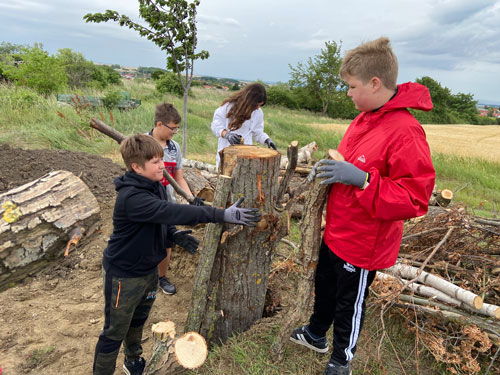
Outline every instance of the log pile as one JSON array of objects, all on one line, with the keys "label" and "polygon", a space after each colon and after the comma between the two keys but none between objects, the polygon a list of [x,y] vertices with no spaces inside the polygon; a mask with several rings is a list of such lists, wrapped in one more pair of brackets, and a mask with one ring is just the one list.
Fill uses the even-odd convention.
[{"label": "log pile", "polygon": [[418,331],[420,339],[437,360],[447,364],[449,373],[462,374],[476,374],[487,369],[480,366],[478,358],[482,356],[490,365],[489,373],[500,373],[500,364],[497,358],[500,346],[500,219],[487,219],[467,214],[464,208],[457,207],[450,209],[437,208],[424,217],[410,221],[406,225],[398,261],[395,266],[377,273],[377,279],[371,289],[379,298],[375,301],[383,306],[383,310],[389,307],[397,307],[407,318],[409,322],[408,329]]}]

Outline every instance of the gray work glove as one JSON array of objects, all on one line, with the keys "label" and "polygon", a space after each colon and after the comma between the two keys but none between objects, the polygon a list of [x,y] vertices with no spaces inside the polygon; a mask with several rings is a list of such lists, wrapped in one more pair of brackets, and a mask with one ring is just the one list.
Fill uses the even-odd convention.
[{"label": "gray work glove", "polygon": [[325,159],[319,161],[319,167],[317,167],[317,172],[322,172],[315,177],[318,178],[325,178],[325,180],[320,182],[321,184],[342,183],[348,185],[353,185],[361,188],[364,186],[367,179],[367,173],[350,163],[345,161],[340,161]]},{"label": "gray work glove", "polygon": [[269,138],[267,138],[265,142],[267,144],[268,148],[273,148],[271,149],[277,150],[277,148],[274,142]]},{"label": "gray work glove", "polygon": [[241,143],[242,136],[231,131],[227,130],[224,136],[225,139],[232,145]]},{"label": "gray work glove", "polygon": [[260,221],[261,215],[258,209],[254,208],[239,208],[245,197],[240,197],[237,202],[228,208],[224,212],[224,221],[228,223],[245,225],[253,227],[257,225],[255,224]]},{"label": "gray work glove", "polygon": [[172,240],[173,238],[173,242],[182,247],[192,255],[194,255],[196,252],[198,248],[199,242],[196,238],[188,234],[192,233],[192,230],[186,230],[184,231],[176,231],[173,235]]}]

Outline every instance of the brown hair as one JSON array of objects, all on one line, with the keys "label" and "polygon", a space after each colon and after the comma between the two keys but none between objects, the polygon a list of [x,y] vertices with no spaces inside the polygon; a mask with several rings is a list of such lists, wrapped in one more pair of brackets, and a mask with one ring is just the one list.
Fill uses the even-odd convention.
[{"label": "brown hair", "polygon": [[262,103],[265,104],[267,99],[266,89],[261,83],[254,83],[246,86],[244,88],[222,102],[223,105],[229,102],[234,103],[227,114],[227,118],[230,118],[228,126],[230,130],[238,130],[246,120],[250,119],[252,112],[257,109],[258,104]]},{"label": "brown hair", "polygon": [[181,116],[172,104],[164,102],[156,105],[155,110],[154,120],[155,126],[158,121],[161,121],[165,125],[166,125],[172,122],[175,124],[179,124],[181,121]]},{"label": "brown hair", "polygon": [[395,89],[396,87],[398,72],[398,64],[397,59],[390,45],[390,40],[384,36],[373,41],[366,42],[347,52],[343,60],[340,70],[340,76],[344,81],[348,75],[360,79],[363,83],[367,83],[371,78],[376,77],[380,78],[384,86],[389,89]]},{"label": "brown hair", "polygon": [[143,134],[138,134],[127,137],[123,140],[119,148],[124,162],[128,171],[133,171],[132,167],[132,163],[136,163],[142,167],[144,167],[146,162],[155,157],[159,157],[162,158],[164,152],[162,147],[156,139],[151,136]]}]

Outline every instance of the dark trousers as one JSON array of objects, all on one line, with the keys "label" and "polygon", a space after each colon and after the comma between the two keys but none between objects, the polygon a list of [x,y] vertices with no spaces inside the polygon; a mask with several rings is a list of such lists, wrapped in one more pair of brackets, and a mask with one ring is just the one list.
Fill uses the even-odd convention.
[{"label": "dark trousers", "polygon": [[369,271],[352,265],[344,261],[332,252],[323,241],[320,248],[319,259],[315,279],[315,293],[314,310],[310,319],[309,330],[315,335],[323,338],[330,327],[334,322],[334,347],[332,355],[332,359],[343,365],[352,359],[356,349],[356,345],[363,323],[365,311],[365,300],[368,295],[368,289],[374,279],[376,271]]},{"label": "dark trousers", "polygon": [[141,343],[143,328],[155,300],[158,287],[158,270],[146,276],[134,278],[121,278],[115,277],[103,270],[103,277],[105,304],[105,316],[104,327],[99,337],[95,352],[93,370],[93,375],[104,375],[113,374],[116,366],[116,361],[122,341],[124,342],[124,352],[127,360],[136,360],[142,355],[142,347]]}]

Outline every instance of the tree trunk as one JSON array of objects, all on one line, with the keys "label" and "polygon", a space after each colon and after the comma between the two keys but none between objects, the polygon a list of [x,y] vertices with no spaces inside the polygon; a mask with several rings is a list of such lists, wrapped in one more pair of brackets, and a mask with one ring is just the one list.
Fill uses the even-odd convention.
[{"label": "tree trunk", "polygon": [[6,192],[0,195],[0,289],[5,288],[8,284],[21,280],[30,273],[41,268],[51,260],[63,254],[66,248],[69,250],[71,243],[76,244],[82,235],[89,236],[96,230],[100,219],[98,202],[85,183],[68,171],[54,171],[36,180]]},{"label": "tree trunk", "polygon": [[241,196],[245,196],[244,207],[258,207],[262,213],[262,219],[256,227],[247,227],[224,224],[223,231],[210,274],[210,279],[206,287],[206,307],[201,313],[199,332],[211,343],[225,342],[232,334],[245,331],[257,320],[262,317],[271,263],[274,252],[281,238],[287,234],[288,213],[275,210],[278,185],[280,154],[273,150],[244,145],[226,147],[222,152],[221,167],[223,175],[232,176],[230,198],[228,204],[233,203]]}]

